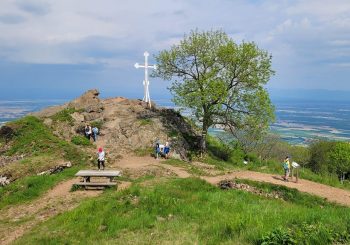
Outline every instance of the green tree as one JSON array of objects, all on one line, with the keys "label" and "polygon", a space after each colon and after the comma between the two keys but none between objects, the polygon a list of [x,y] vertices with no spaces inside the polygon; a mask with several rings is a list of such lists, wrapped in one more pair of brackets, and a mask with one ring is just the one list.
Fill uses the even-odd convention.
[{"label": "green tree", "polygon": [[268,82],[273,72],[271,68],[271,57],[266,51],[260,50],[254,42],[244,42],[238,45],[222,31],[216,31],[200,32],[196,30],[191,32],[178,44],[173,46],[168,50],[161,51],[156,57],[158,68],[153,75],[173,82],[170,88],[175,104],[191,109],[193,114],[200,123],[202,128],[201,147],[203,153],[206,149],[206,136],[209,127],[213,125],[222,125],[233,132],[237,129],[248,129],[252,132],[263,132],[274,119],[274,110],[266,90],[263,86]]},{"label": "green tree", "polygon": [[340,176],[343,182],[344,178],[344,173],[346,173],[350,172],[350,144],[347,142],[337,142],[334,146],[329,153],[329,157],[330,161],[334,167],[335,168],[335,172]]},{"label": "green tree", "polygon": [[335,173],[334,168],[335,167],[331,164],[331,160],[329,158],[329,154],[334,147],[335,146],[335,142],[320,140],[319,140],[312,142],[312,143],[309,148],[310,152],[310,160],[309,165],[312,170],[317,173],[324,173],[322,174],[331,173]]}]

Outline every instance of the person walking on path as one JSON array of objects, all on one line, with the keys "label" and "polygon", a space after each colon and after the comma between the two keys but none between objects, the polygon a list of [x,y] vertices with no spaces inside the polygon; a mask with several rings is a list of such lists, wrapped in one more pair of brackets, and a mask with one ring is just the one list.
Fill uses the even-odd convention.
[{"label": "person walking on path", "polygon": [[290,174],[290,163],[288,155],[284,160],[283,164],[284,172],[284,178],[283,176],[284,181],[288,181],[288,178]]},{"label": "person walking on path", "polygon": [[97,158],[98,164],[98,170],[102,170],[100,169],[104,170],[105,166],[105,153],[102,148],[101,146],[98,150],[98,160]]}]

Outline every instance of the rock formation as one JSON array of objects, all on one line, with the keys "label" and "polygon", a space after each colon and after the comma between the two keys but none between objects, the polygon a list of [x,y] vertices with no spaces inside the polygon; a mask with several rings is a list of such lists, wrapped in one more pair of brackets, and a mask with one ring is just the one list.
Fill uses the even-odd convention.
[{"label": "rock formation", "polygon": [[[52,128],[56,134],[68,140],[78,134],[83,135],[83,129],[86,124],[97,123],[101,125],[100,131],[100,135],[96,143],[96,147],[100,146],[104,147],[109,154],[110,159],[117,159],[119,155],[132,154],[135,150],[142,149],[148,149],[154,146],[155,141],[158,140],[162,143],[169,141],[172,147],[173,155],[183,159],[187,159],[187,154],[190,149],[195,147],[197,138],[193,129],[179,113],[171,109],[159,108],[155,105],[149,110],[148,104],[140,100],[132,100],[121,97],[105,99],[100,99],[98,90],[89,90],[80,97],[64,105],[47,108],[38,112],[32,114],[44,120],[45,124]],[[55,122],[52,116],[65,109],[75,110],[70,115],[72,119],[70,122]]]}]

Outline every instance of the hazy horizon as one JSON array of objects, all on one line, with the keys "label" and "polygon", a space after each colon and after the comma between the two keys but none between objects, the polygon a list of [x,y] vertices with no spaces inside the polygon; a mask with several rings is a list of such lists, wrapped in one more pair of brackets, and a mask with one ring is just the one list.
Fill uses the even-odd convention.
[{"label": "hazy horizon", "polygon": [[[321,89],[273,89],[268,89],[269,94],[272,101],[295,100],[328,101],[350,101],[350,91],[329,90]],[[80,96],[88,90],[82,90],[80,91],[57,91],[42,93],[40,91],[36,91],[29,93],[25,91],[17,93],[8,94],[0,91],[0,100],[13,100],[11,101],[21,100],[70,100]],[[90,89],[99,89],[101,98],[116,97],[120,96],[135,99],[142,99],[143,93],[143,88],[141,84],[136,91],[129,91],[125,89],[117,91],[108,91],[95,88]],[[167,89],[161,91],[161,93],[157,90],[152,92],[152,82],[150,91],[151,99],[157,100],[164,99],[171,100],[172,96]]]}]

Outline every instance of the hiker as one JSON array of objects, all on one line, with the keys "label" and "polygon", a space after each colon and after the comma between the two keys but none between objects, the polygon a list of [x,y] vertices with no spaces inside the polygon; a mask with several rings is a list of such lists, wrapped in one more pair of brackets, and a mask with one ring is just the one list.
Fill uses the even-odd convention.
[{"label": "hiker", "polygon": [[86,125],[84,131],[85,129],[85,134],[86,138],[90,140],[92,134],[92,130],[90,125],[86,124],[88,125]]},{"label": "hiker", "polygon": [[99,130],[95,125],[92,129],[92,137],[94,141],[95,142],[96,142],[98,133],[99,133]]},{"label": "hiker", "polygon": [[101,146],[99,149],[98,147],[98,160],[97,158],[98,166],[98,170],[102,170],[100,169],[104,170],[105,166],[105,153],[102,148]]},{"label": "hiker", "polygon": [[170,149],[169,142],[167,142],[165,143],[164,152],[165,158],[168,159],[170,151]]},{"label": "hiker", "polygon": [[158,140],[156,141],[155,150],[155,155],[157,160],[159,155],[160,153],[160,146],[159,148],[160,145]]},{"label": "hiker", "polygon": [[287,155],[285,159],[284,158],[283,166],[285,175],[283,177],[284,181],[288,181],[288,179],[290,172],[290,163],[289,158]]}]

